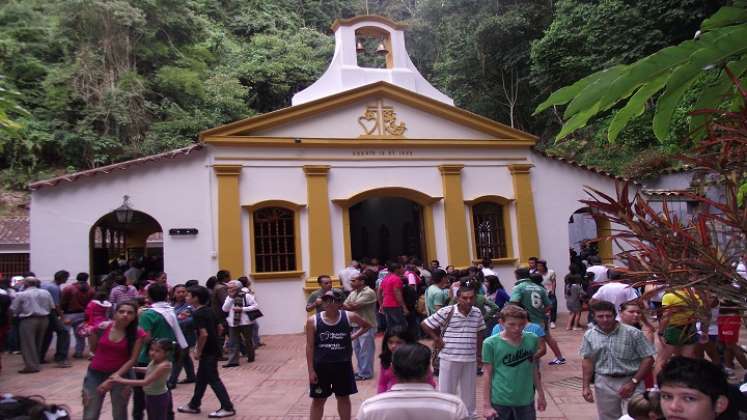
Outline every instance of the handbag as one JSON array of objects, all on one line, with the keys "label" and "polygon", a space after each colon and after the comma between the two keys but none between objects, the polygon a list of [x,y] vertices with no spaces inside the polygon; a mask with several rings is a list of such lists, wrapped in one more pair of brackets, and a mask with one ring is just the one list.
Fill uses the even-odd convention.
[{"label": "handbag", "polygon": [[[437,376],[439,371],[440,360],[439,356],[441,349],[435,349],[434,345],[434,349],[431,362],[434,374]],[[441,327],[440,336],[443,341],[443,338],[456,308],[456,305],[452,305],[452,309],[446,319],[445,325],[442,329]]]},{"label": "handbag", "polygon": [[247,315],[250,320],[253,321],[263,316],[263,313],[258,309],[254,309],[247,312]]}]

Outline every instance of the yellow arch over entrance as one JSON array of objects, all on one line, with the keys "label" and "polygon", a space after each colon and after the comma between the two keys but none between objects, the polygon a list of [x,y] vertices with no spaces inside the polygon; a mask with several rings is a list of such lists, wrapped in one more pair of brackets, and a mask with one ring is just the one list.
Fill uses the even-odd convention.
[{"label": "yellow arch over entrance", "polygon": [[435,233],[433,213],[433,204],[443,199],[443,197],[430,196],[420,191],[402,187],[381,187],[364,191],[356,194],[346,199],[336,199],[332,201],[342,209],[344,252],[345,264],[349,263],[352,257],[350,234],[350,221],[349,208],[367,199],[377,197],[395,197],[407,199],[420,205],[423,209],[423,225],[425,237],[425,253],[424,257],[428,260],[437,259],[435,239]]}]

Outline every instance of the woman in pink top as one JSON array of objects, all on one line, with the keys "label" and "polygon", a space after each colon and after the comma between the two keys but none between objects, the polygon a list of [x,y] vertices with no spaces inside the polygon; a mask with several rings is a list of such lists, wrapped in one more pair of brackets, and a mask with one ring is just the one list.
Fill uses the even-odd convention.
[{"label": "woman in pink top", "polygon": [[83,385],[83,420],[95,420],[99,418],[104,398],[107,392],[110,393],[112,404],[112,420],[127,420],[127,408],[129,397],[129,392],[126,386],[113,383],[109,378],[114,374],[121,376],[128,376],[140,352],[146,334],[142,329],[138,328],[137,305],[130,302],[123,302],[118,305],[113,322],[104,322],[99,325],[89,339],[90,350],[94,355],[86,374]]},{"label": "woman in pink top", "polygon": [[105,292],[100,291],[95,294],[93,299],[88,303],[85,309],[85,322],[79,327],[78,335],[85,337],[90,337],[90,336],[102,322],[108,321],[112,304],[106,300],[107,296]]},{"label": "woman in pink top", "polygon": [[[398,346],[402,344],[413,344],[417,342],[408,331],[406,327],[400,326],[396,326],[388,329],[382,341],[382,350],[380,355],[381,367],[377,388],[377,393],[381,393],[389,391],[397,382],[396,378],[391,367],[392,355]],[[436,385],[431,371],[429,371],[427,380],[435,389]]]}]

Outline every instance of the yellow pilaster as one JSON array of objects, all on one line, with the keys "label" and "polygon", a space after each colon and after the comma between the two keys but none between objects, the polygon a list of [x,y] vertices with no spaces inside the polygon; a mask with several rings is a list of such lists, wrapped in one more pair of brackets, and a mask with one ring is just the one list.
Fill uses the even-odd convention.
[{"label": "yellow pilaster", "polygon": [[529,257],[534,256],[540,257],[539,253],[540,251],[538,238],[538,234],[530,175],[531,164],[516,164],[508,166],[512,176],[514,189],[518,232],[518,239],[520,264],[526,264]]},{"label": "yellow pilaster", "polygon": [[219,269],[229,270],[233,279],[244,275],[243,246],[243,238],[241,226],[241,210],[239,190],[239,179],[242,169],[241,165],[215,165],[214,169],[218,182],[218,257]]},{"label": "yellow pilaster", "polygon": [[471,264],[469,255],[467,226],[465,216],[465,208],[462,190],[461,171],[464,165],[442,165],[438,167],[442,176],[444,211],[447,245],[448,263],[457,267],[465,267]]},{"label": "yellow pilaster", "polygon": [[309,278],[306,285],[307,290],[319,287],[316,280],[319,275],[325,274],[330,276],[334,275],[333,267],[332,238],[328,191],[328,180],[329,166],[323,165],[308,165],[303,167],[307,182],[307,200],[309,243]]},{"label": "yellow pilaster", "polygon": [[600,238],[598,245],[599,256],[602,258],[604,264],[612,264],[613,260],[612,239],[608,237],[612,234],[610,221],[604,217],[595,217],[595,220],[597,228],[597,237]]}]

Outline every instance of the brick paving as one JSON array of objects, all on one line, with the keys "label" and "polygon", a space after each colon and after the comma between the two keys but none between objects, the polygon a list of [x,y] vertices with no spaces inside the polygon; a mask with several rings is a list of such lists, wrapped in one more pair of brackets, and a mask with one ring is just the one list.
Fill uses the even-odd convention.
[{"label": "brick paving", "polygon": [[[263,336],[264,347],[258,348],[256,362],[251,364],[244,363],[238,368],[220,369],[222,378],[237,409],[236,420],[296,420],[307,419],[310,405],[305,360],[305,340],[303,334]],[[548,347],[548,355],[543,358],[542,372],[548,398],[547,410],[538,416],[543,419],[592,419],[596,417],[594,405],[584,402],[580,390],[581,366],[578,350],[583,331],[567,331],[561,327],[566,322],[562,315],[557,329],[553,330],[568,364],[561,366],[546,366],[552,353]],[[3,354],[3,369],[0,375],[0,392],[9,392],[21,395],[43,395],[48,402],[64,403],[71,409],[74,419],[82,418],[81,393],[82,381],[88,364],[87,360],[74,360],[74,368],[60,369],[47,364],[39,374],[23,375],[16,373],[22,366],[21,355]],[[358,382],[359,393],[351,397],[354,415],[361,402],[376,393],[376,380]],[[208,418],[206,413],[218,408],[218,402],[209,388],[203,403],[203,415],[176,414],[177,419],[195,419]],[[192,395],[193,385],[179,385],[173,392],[173,399],[176,406],[185,404]],[[336,419],[336,408],[334,398],[330,398],[325,408],[326,419]],[[478,379],[478,413],[482,411],[482,378]],[[107,399],[101,419],[110,419],[110,406]],[[379,351],[381,338],[376,340]]]}]

